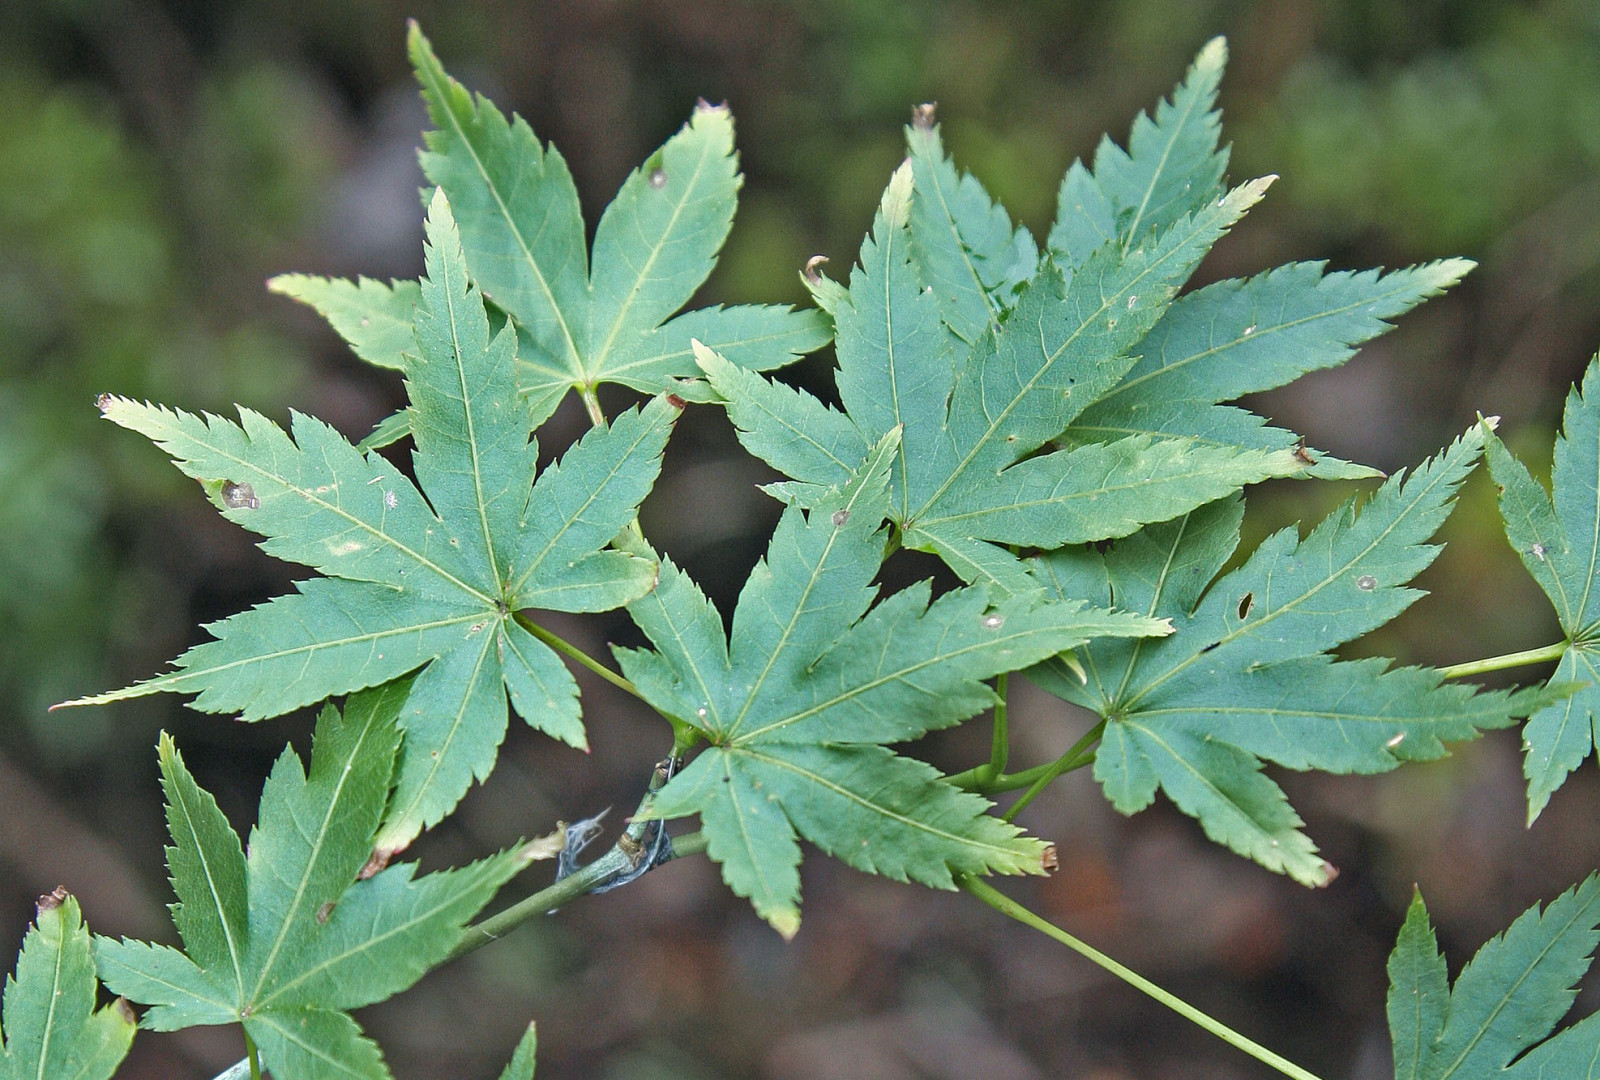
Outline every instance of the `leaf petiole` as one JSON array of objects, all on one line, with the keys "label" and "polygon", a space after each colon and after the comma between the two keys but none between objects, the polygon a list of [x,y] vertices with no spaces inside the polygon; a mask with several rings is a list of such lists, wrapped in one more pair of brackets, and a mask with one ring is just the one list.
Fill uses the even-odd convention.
[{"label": "leaf petiole", "polygon": [[1517,667],[1560,660],[1570,646],[1570,641],[1564,640],[1544,647],[1520,651],[1444,667],[1437,669],[1444,679],[1464,678]]},{"label": "leaf petiole", "polygon": [[1093,747],[1103,733],[1105,721],[1101,721],[1081,738],[1068,752],[1044,769],[1016,802],[1012,804],[1002,816],[1003,821],[1010,822],[1054,780],[1061,775],[1093,763],[1096,755]]},{"label": "leaf petiole", "polygon": [[1230,1028],[1108,956],[1032,912],[980,879],[965,875],[958,880],[962,888],[997,911],[1026,925],[1065,945],[1097,965],[1228,1043],[1295,1080],[1320,1080],[1315,1075]]},{"label": "leaf petiole", "polygon": [[[1014,774],[1001,773],[991,776],[985,776],[990,767],[988,763],[947,777],[946,782],[963,789],[981,794],[995,794],[1045,784],[1063,774],[1092,763],[1094,756],[1089,750],[1099,739],[1104,729],[1103,720],[1085,734],[1072,748],[1055,761],[1032,767]],[[1034,796],[1030,794],[1023,797],[1029,800]]]},{"label": "leaf petiole", "polygon": [[244,1035],[247,1052],[247,1058],[249,1066],[249,1073],[251,1080],[261,1080],[262,1075],[259,1060],[259,1054],[255,1043],[246,1029]]},{"label": "leaf petiole", "polygon": [[571,658],[606,681],[635,697],[644,699],[632,682],[608,668],[576,646],[534,622],[523,613],[517,612],[513,616],[517,623],[543,643]]}]

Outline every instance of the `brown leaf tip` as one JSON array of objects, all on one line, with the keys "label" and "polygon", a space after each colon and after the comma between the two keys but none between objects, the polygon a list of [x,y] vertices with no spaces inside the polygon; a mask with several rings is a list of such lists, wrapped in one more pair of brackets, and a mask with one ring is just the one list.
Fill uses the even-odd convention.
[{"label": "brown leaf tip", "polygon": [[818,254],[808,258],[802,273],[807,281],[815,284],[821,281],[821,274],[818,268],[829,261],[827,256]]},{"label": "brown leaf tip", "polygon": [[357,874],[357,880],[367,880],[379,873],[386,868],[391,858],[401,849],[397,848],[391,849],[378,848],[374,850],[368,861]]},{"label": "brown leaf tip", "polygon": [[95,399],[95,403],[96,407],[103,416],[107,413],[114,400],[111,394],[107,393],[100,393]]},{"label": "brown leaf tip", "polygon": [[675,393],[670,393],[666,395],[667,403],[680,411],[686,408],[688,403],[684,398]]},{"label": "brown leaf tip", "polygon": [[915,130],[924,132],[932,130],[936,122],[937,102],[928,102],[914,106],[912,114],[912,125]]},{"label": "brown leaf tip", "polygon": [[137,1020],[132,1007],[126,999],[120,996],[112,1003],[111,1008],[122,1021],[130,1025],[136,1024]]},{"label": "brown leaf tip", "polygon": [[1047,844],[1041,855],[1041,868],[1048,873],[1053,873],[1059,869],[1059,859],[1056,844]]},{"label": "brown leaf tip", "polygon": [[705,113],[728,112],[728,106],[726,102],[715,104],[710,103],[705,98],[701,97],[697,99],[695,107],[695,113]]},{"label": "brown leaf tip", "polygon": [[1329,862],[1323,861],[1321,865],[1322,877],[1317,887],[1326,887],[1332,884],[1337,878],[1340,872],[1338,868]]},{"label": "brown leaf tip", "polygon": [[49,893],[39,896],[36,903],[37,913],[41,916],[62,906],[69,897],[69,893],[65,886],[58,886]]}]

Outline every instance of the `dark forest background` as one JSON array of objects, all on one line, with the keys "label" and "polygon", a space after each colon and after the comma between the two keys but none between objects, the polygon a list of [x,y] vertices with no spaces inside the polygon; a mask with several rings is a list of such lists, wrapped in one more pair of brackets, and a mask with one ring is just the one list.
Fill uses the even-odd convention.
[{"label": "dark forest background", "polygon": [[[1514,450],[1545,462],[1564,394],[1600,343],[1600,8],[1588,1],[972,2],[497,0],[470,4],[264,0],[9,0],[0,11],[0,968],[8,968],[39,893],[66,883],[96,931],[172,940],[153,740],[165,727],[239,827],[250,823],[263,776],[286,739],[306,748],[307,716],[249,726],[191,712],[173,697],[46,715],[49,703],[144,677],[202,635],[197,627],[285,589],[293,570],[262,555],[143,439],[97,421],[92,399],[103,390],[220,412],[239,401],[280,419],[301,408],[358,439],[401,402],[398,378],[361,365],[313,315],[263,288],[281,270],[413,277],[421,268],[416,144],[425,118],[404,58],[404,18],[417,16],[449,69],[557,143],[573,166],[591,223],[627,172],[686,119],[697,96],[732,104],[746,179],[734,232],[699,302],[803,300],[797,269],[816,252],[843,278],[902,145],[911,105],[936,99],[952,153],[1041,236],[1064,168],[1169,90],[1205,39],[1226,32],[1234,54],[1222,95],[1234,180],[1275,171],[1282,181],[1200,270],[1199,282],[1310,257],[1351,269],[1466,254],[1481,268],[1337,371],[1310,376],[1253,404],[1326,450],[1387,469],[1415,464],[1482,413],[1498,413]],[[865,877],[812,854],[805,867],[806,923],[791,946],[762,925],[702,858],[675,863],[614,894],[582,900],[361,1015],[402,1078],[493,1077],[530,1016],[541,1023],[541,1080],[1258,1078],[1275,1075],[1059,949],[966,899]],[[1223,852],[1164,804],[1131,820],[1112,812],[1086,772],[1061,782],[1022,819],[1061,848],[1055,877],[1006,886],[1051,918],[1326,1078],[1389,1076],[1383,963],[1416,882],[1423,888],[1455,965],[1518,912],[1600,866],[1600,775],[1589,763],[1526,831],[1517,732],[1506,731],[1382,778],[1281,777],[1341,877],[1315,894]],[[494,777],[416,849],[429,866],[465,859],[604,807],[631,808],[669,732],[605,684],[584,680],[589,757],[514,725]],[[1445,531],[1451,545],[1423,582],[1434,594],[1359,647],[1410,662],[1451,663],[1557,640],[1555,619],[1498,534],[1489,484],[1478,477]],[[714,410],[690,410],[643,524],[727,608],[766,541],[779,507],[753,488],[769,478]],[[123,1077],[209,1077],[241,1055],[236,1032],[202,1029],[138,1038]],[[1022,764],[1062,752],[1088,724],[1063,703],[1022,685],[1013,706]],[[1250,536],[1323,515],[1352,487],[1288,482],[1253,490]],[[988,735],[980,720],[925,747],[947,769],[981,759]],[[594,652],[629,635],[625,620],[603,617],[559,627]],[[580,409],[562,410],[544,440],[558,446],[585,426]],[[820,386],[832,363],[826,352],[793,369],[798,380]]]}]

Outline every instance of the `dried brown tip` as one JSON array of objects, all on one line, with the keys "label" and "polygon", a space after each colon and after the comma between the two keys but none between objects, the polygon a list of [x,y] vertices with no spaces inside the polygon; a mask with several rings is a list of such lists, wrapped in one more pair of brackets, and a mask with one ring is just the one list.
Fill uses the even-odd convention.
[{"label": "dried brown tip", "polygon": [[120,996],[113,1001],[111,1008],[121,1020],[130,1025],[137,1023],[137,1018],[130,1003],[124,998]]},{"label": "dried brown tip", "polygon": [[41,916],[60,907],[70,896],[65,886],[58,886],[49,893],[39,896],[36,903],[37,913]]},{"label": "dried brown tip", "polygon": [[1310,466],[1315,464],[1317,459],[1308,451],[1303,440],[1296,447],[1293,452],[1293,456],[1299,462],[1305,465]]},{"label": "dried brown tip", "polygon": [[912,124],[914,129],[920,131],[930,131],[935,126],[937,102],[929,102],[914,106],[912,114]]},{"label": "dried brown tip", "polygon": [[95,399],[95,406],[103,415],[107,412],[113,401],[113,397],[108,393],[101,393]]},{"label": "dried brown tip", "polygon": [[688,403],[684,398],[675,393],[670,393],[665,396],[668,404],[677,409],[682,410],[686,408]]},{"label": "dried brown tip", "polygon": [[697,99],[695,110],[697,113],[706,112],[723,112],[727,111],[728,107],[726,102],[715,104],[709,102],[702,97]]},{"label": "dried brown tip", "polygon": [[819,283],[822,277],[818,268],[829,261],[827,256],[818,254],[811,257],[807,260],[803,272],[805,279],[814,284]]},{"label": "dried brown tip", "polygon": [[379,873],[386,868],[390,860],[400,849],[384,849],[380,848],[374,850],[368,861],[357,874],[357,880],[367,880]]},{"label": "dried brown tip", "polygon": [[1319,884],[1319,887],[1326,887],[1330,885],[1336,880],[1340,873],[1339,869],[1330,862],[1324,861],[1321,868],[1323,873],[1323,877]]},{"label": "dried brown tip", "polygon": [[1053,873],[1059,869],[1059,861],[1057,847],[1053,844],[1048,844],[1041,855],[1041,867],[1048,873]]}]

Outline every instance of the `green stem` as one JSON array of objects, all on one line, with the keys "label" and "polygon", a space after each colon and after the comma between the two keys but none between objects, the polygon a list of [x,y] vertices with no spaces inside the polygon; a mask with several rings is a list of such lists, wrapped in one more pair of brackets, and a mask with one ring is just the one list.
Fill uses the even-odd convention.
[{"label": "green stem", "polygon": [[1009,741],[1007,707],[1008,685],[1008,673],[1002,673],[996,680],[995,690],[998,699],[993,709],[993,727],[990,759],[988,765],[979,769],[984,772],[983,780],[990,781],[1004,775],[1004,771],[1009,759]]},{"label": "green stem", "polygon": [[1315,1075],[1249,1039],[1039,916],[998,891],[981,879],[965,876],[960,879],[961,887],[999,912],[1056,940],[1228,1043],[1295,1080],[1320,1080]]},{"label": "green stem", "polygon": [[1439,672],[1446,679],[1464,678],[1516,667],[1560,660],[1570,646],[1570,641],[1565,640],[1548,646],[1515,652],[1440,668]]},{"label": "green stem", "polygon": [[591,423],[595,427],[604,426],[606,422],[605,417],[598,400],[596,389],[593,385],[585,385],[579,389],[580,397],[584,405]]},{"label": "green stem", "polygon": [[520,611],[513,616],[517,623],[542,642],[571,658],[600,677],[640,700],[645,700],[639,690],[626,678],[608,668],[571,643],[534,622]]},{"label": "green stem", "polygon": [[947,782],[963,789],[982,794],[996,794],[1028,787],[1034,784],[1042,777],[1050,779],[1090,763],[1092,756],[1084,757],[1083,750],[1099,738],[1104,726],[1103,721],[1089,732],[1060,759],[1012,774],[1001,773],[992,777],[987,777],[988,764],[983,765],[946,777]]},{"label": "green stem", "polygon": [[[488,918],[464,928],[461,940],[442,962],[455,960],[501,937],[530,919],[546,914],[571,902],[627,867],[627,856],[614,846],[609,852],[565,878]],[[703,833],[697,832],[674,838],[671,845],[674,858],[703,853],[708,842]]]},{"label": "green stem", "polygon": [[261,1071],[257,1047],[247,1030],[244,1030],[244,1038],[246,1046],[251,1080],[261,1080]]},{"label": "green stem", "polygon": [[1106,721],[1101,720],[1059,759],[1045,768],[1029,786],[1022,796],[1002,815],[1002,821],[1011,822],[1050,783],[1061,775],[1091,763],[1095,757],[1093,747],[1103,734]]}]

